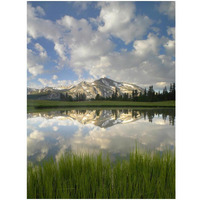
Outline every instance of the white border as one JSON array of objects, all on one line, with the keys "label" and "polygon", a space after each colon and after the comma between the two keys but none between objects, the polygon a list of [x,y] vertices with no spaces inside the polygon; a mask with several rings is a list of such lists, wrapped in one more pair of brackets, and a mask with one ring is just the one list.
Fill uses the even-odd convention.
[{"label": "white border", "polygon": [[[1,10],[0,14],[1,24],[1,66],[0,70],[1,102],[1,110],[3,110],[0,121],[1,125],[1,137],[0,144],[1,162],[0,167],[1,199],[26,199],[26,82],[26,24],[26,9],[27,1],[22,1],[11,0],[1,2]],[[199,61],[200,53],[199,46],[200,42],[199,13],[199,5],[198,1],[192,0],[188,1],[182,0],[176,0],[176,76],[177,96],[176,135],[177,183],[177,194],[176,199],[199,199],[199,181],[200,177],[199,146],[200,125],[199,112],[199,107],[200,97],[198,88],[200,76],[199,69]]]}]

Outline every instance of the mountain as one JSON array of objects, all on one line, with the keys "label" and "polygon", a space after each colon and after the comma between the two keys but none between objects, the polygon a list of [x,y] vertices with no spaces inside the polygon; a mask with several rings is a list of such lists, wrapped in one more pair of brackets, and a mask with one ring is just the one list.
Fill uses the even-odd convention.
[{"label": "mountain", "polygon": [[139,96],[139,92],[144,93],[144,89],[132,83],[123,82],[119,82],[112,80],[108,78],[100,78],[100,79],[90,82],[83,81],[76,85],[72,86],[64,87],[60,88],[46,87],[42,89],[32,89],[28,88],[27,94],[29,95],[38,94],[38,99],[59,99],[61,92],[64,96],[67,93],[73,97],[71,98],[76,98],[77,93],[82,94],[84,93],[86,95],[86,99],[90,99],[95,98],[97,94],[98,94],[103,97],[111,97],[113,93],[117,90],[118,95],[122,95],[126,93],[130,94],[131,95],[133,90],[137,90]]}]

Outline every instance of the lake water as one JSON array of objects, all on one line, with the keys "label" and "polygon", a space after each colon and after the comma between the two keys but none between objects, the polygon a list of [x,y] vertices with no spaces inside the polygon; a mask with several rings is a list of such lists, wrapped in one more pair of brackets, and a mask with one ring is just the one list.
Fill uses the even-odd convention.
[{"label": "lake water", "polygon": [[104,154],[109,153],[111,160],[122,159],[126,159],[135,146],[139,147],[141,151],[146,150],[152,151],[155,150],[161,152],[166,149],[170,149],[174,150],[175,146],[175,109],[140,109],[136,110],[130,109],[115,109],[79,110],[68,110],[31,113],[27,113],[27,150],[28,162],[38,163],[52,156],[58,161],[62,154],[68,152],[72,152],[78,154],[82,154],[86,153],[95,154],[100,151]]}]

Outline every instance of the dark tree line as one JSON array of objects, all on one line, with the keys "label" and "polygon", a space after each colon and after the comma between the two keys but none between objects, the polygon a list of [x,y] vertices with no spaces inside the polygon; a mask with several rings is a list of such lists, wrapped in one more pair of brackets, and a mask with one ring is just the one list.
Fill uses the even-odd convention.
[{"label": "dark tree line", "polygon": [[86,99],[86,94],[84,93],[77,93],[75,98],[74,98],[70,95],[67,93],[65,95],[62,93],[60,93],[60,100],[67,101],[85,101]]}]

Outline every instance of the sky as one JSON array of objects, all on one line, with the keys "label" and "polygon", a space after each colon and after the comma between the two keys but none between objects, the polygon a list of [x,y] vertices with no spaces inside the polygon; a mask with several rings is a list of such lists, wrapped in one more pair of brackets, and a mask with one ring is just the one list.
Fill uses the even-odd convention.
[{"label": "sky", "polygon": [[110,78],[116,81],[121,81],[133,83],[144,88],[153,85],[155,90],[162,90],[166,85],[169,90],[169,84],[175,82],[175,2],[158,2],[160,1],[150,2],[122,2],[101,2],[93,2],[89,1],[85,2],[48,2],[32,1],[27,3],[27,86],[33,88],[39,88],[48,86],[55,87],[76,84],[82,81],[92,81],[104,77]]}]

